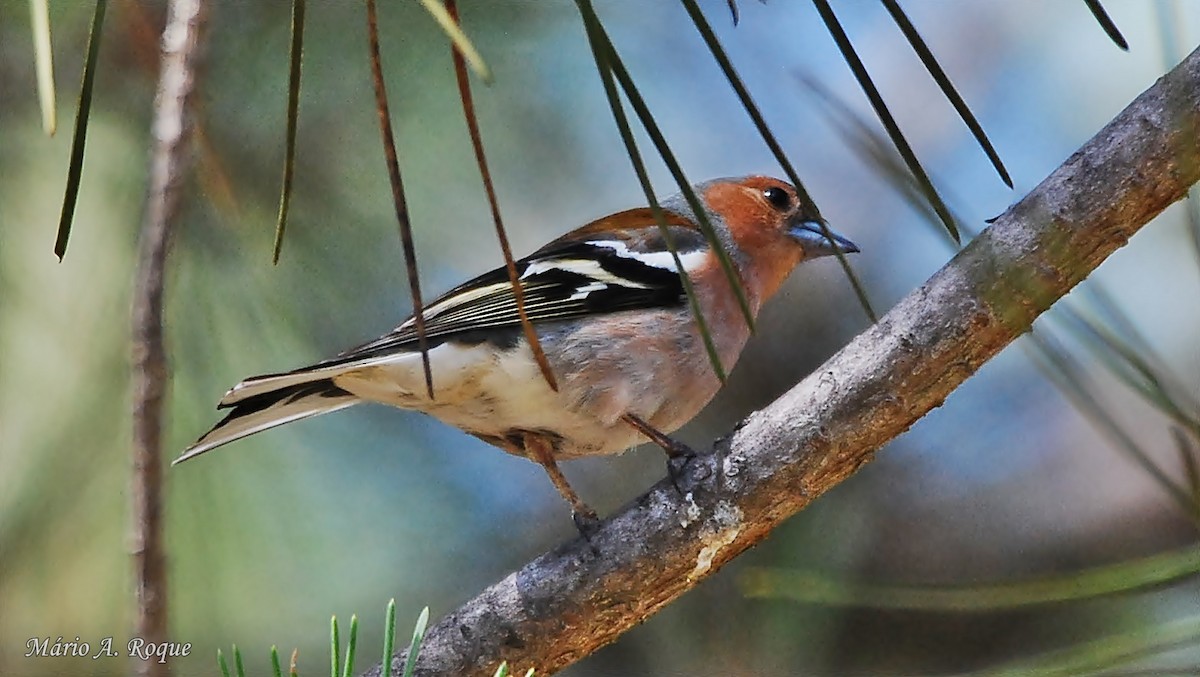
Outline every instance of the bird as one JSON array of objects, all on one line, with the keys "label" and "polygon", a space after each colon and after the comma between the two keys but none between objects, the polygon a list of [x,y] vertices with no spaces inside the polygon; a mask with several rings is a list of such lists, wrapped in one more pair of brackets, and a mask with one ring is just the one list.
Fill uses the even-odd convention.
[{"label": "bird", "polygon": [[[598,523],[597,513],[569,486],[558,461],[622,452],[648,439],[665,449],[670,460],[688,459],[694,452],[669,436],[698,414],[722,386],[687,298],[686,281],[690,281],[721,366],[732,369],[752,332],[735,289],[688,199],[681,193],[661,200],[657,207],[639,207],[604,216],[555,239],[514,264],[525,310],[555,381],[544,377],[521,322],[516,295],[505,265],[455,287],[422,308],[433,395],[428,394],[416,320],[411,317],[381,337],[305,368],[243,379],[217,403],[229,413],[173,461],[176,465],[223,445],[276,426],[370,402],[426,413],[509,453],[539,463],[566,502],[581,533]],[[852,241],[831,231],[808,199],[801,199],[793,185],[764,175],[709,180],[692,188],[730,262],[753,317],[803,260],[860,251]]]}]

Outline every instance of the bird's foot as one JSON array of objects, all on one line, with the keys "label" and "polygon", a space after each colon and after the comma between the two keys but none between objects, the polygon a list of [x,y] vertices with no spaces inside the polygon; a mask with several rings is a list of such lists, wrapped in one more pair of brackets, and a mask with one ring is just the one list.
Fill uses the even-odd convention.
[{"label": "bird's foot", "polygon": [[573,510],[571,514],[574,523],[581,536],[589,540],[599,529],[601,521],[597,514],[589,508],[585,513],[578,510]]},{"label": "bird's foot", "polygon": [[674,442],[673,448],[666,450],[668,455],[667,462],[667,471],[674,487],[681,496],[685,493],[681,485],[682,481],[686,479],[686,470],[689,463],[697,456],[696,452],[686,445],[678,442]]},{"label": "bird's foot", "polygon": [[684,472],[689,461],[698,454],[687,445],[658,430],[644,420],[632,414],[627,414],[623,417],[626,422],[644,435],[662,449],[668,457],[667,464],[668,473],[677,491],[682,495],[684,493],[679,481],[684,478]]},{"label": "bird's foot", "polygon": [[572,511],[572,520],[581,536],[588,545],[592,551],[593,555],[599,555],[599,551],[593,540],[601,525],[601,520],[595,512],[588,507],[585,511],[577,510]]}]

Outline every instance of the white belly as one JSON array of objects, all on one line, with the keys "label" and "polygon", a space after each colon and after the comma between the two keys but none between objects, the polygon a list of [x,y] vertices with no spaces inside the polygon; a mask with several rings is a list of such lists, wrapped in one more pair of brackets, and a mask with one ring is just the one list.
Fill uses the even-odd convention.
[{"label": "white belly", "polygon": [[523,346],[499,353],[486,344],[466,345],[447,342],[429,351],[434,385],[434,400],[428,398],[419,354],[404,355],[393,361],[346,373],[333,379],[338,386],[363,399],[424,412],[478,437],[504,439],[518,431],[550,434],[563,440],[555,455],[566,458],[589,455],[619,453],[640,442],[639,435],[620,419],[604,420],[595,413],[579,409],[579,398],[566,391],[554,392],[547,384],[529,350]]},{"label": "white belly", "polygon": [[[560,390],[551,391],[524,341],[506,351],[487,344],[443,343],[429,351],[435,398],[428,399],[419,353],[405,353],[332,377],[337,386],[361,398],[429,414],[515,454],[524,454],[516,441],[526,432],[553,438],[557,458],[619,453],[646,440],[621,418],[632,413],[663,433],[672,433],[700,412],[720,387],[686,311],[666,310],[641,316],[619,333],[599,325],[570,323],[541,325],[538,332]],[[748,335],[742,323],[733,335],[722,337],[723,363],[731,369]]]}]

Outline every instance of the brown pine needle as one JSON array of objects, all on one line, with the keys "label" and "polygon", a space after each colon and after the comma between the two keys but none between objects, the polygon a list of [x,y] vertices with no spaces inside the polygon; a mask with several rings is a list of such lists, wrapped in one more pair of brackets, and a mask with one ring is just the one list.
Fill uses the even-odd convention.
[{"label": "brown pine needle", "polygon": [[[541,372],[551,389],[558,391],[557,383],[533,325],[529,320],[526,313],[523,289],[519,282],[518,275],[507,235],[502,220],[495,191],[486,159],[467,72],[465,56],[455,42],[452,53],[454,67],[465,118],[482,180],[484,185],[509,279],[513,287],[514,297],[524,334]],[[452,21],[457,25],[459,18],[455,0],[445,0],[445,7]]]},{"label": "brown pine needle", "polygon": [[428,396],[432,401],[434,394],[431,367],[428,355],[428,347],[414,243],[390,119],[385,83],[383,77],[378,36],[378,27],[375,0],[366,0],[370,61],[385,156],[401,238],[408,279],[412,296],[413,314]]},{"label": "brown pine needle", "polygon": [[289,80],[284,169],[275,237],[272,256],[273,263],[278,265],[289,210],[294,172],[299,95],[300,91],[301,68],[306,0],[293,0],[289,62]]}]

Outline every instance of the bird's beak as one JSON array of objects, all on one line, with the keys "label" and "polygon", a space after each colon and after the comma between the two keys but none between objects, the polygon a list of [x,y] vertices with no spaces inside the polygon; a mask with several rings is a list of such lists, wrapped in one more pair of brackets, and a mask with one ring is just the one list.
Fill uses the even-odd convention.
[{"label": "bird's beak", "polygon": [[829,236],[825,234],[828,228],[820,221],[810,220],[792,224],[789,229],[791,236],[801,243],[807,258],[812,258],[833,255],[839,251],[843,253],[853,253],[861,251],[852,241],[833,232],[828,229]]}]

